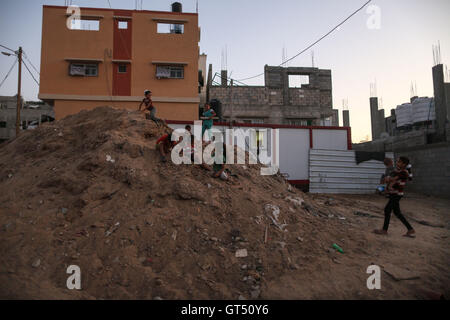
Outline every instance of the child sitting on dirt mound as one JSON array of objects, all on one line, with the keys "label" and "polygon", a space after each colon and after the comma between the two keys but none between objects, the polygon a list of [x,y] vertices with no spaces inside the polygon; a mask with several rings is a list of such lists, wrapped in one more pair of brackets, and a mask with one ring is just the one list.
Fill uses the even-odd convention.
[{"label": "child sitting on dirt mound", "polygon": [[156,143],[157,149],[159,150],[161,157],[162,162],[167,162],[167,160],[166,156],[170,154],[172,149],[177,143],[178,142],[172,141],[172,133],[168,133],[159,138]]},{"label": "child sitting on dirt mound", "polygon": [[223,143],[222,158],[222,162],[224,163],[220,164],[215,162],[213,165],[213,177],[222,179],[222,180],[226,181],[228,180],[228,176],[226,172],[225,173],[226,166],[225,168],[226,160],[226,149],[227,147],[225,143]]},{"label": "child sitting on dirt mound", "polygon": [[156,109],[153,104],[151,97],[153,93],[149,90],[145,90],[144,94],[144,98],[139,106],[139,111],[141,111],[141,108],[143,104],[145,105],[145,109],[143,110],[149,111],[149,114],[147,113],[145,118],[153,120],[158,126],[160,122],[161,123],[164,124],[166,123],[162,120],[156,117]]}]

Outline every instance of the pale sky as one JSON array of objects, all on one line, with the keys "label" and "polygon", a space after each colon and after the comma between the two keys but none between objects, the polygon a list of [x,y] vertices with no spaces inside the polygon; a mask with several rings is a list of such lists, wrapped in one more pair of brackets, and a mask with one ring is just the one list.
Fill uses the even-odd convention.
[{"label": "pale sky", "polygon": [[[399,104],[409,101],[411,82],[417,83],[418,96],[433,96],[431,69],[433,65],[432,46],[440,41],[442,64],[450,64],[450,0],[377,0],[368,5],[376,5],[380,11],[379,29],[369,29],[367,23],[371,16],[365,9],[357,14],[338,31],[332,34],[313,48],[316,67],[332,70],[334,107],[342,111],[342,100],[347,98],[350,113],[353,141],[358,142],[370,134],[369,100],[371,83],[376,81],[378,95],[382,100],[386,115]],[[282,61],[282,51],[286,47],[288,57],[293,56],[323,35],[363,4],[367,0],[199,0],[199,22],[202,32],[200,50],[208,55],[208,62],[213,64],[214,72],[219,72],[222,65],[222,53],[227,47],[227,69],[232,78],[241,79],[253,76],[263,72],[265,64],[278,66]],[[21,45],[31,61],[39,69],[41,39],[42,5],[64,5],[65,0],[0,0],[0,44],[16,50]],[[26,100],[37,100],[38,87],[23,68],[23,94]],[[13,95],[17,93],[17,65],[0,90],[0,95]],[[171,0],[143,0],[143,10],[170,10]],[[72,3],[80,6],[106,8],[109,3],[105,0],[73,0]],[[15,58],[0,55],[0,82],[4,78]],[[289,62],[289,66],[312,66],[311,51]],[[135,0],[110,0],[113,8],[134,9]],[[196,12],[196,0],[181,1],[185,12]],[[250,85],[264,85],[264,76],[245,82]],[[340,111],[340,120],[342,125],[342,115]]]}]

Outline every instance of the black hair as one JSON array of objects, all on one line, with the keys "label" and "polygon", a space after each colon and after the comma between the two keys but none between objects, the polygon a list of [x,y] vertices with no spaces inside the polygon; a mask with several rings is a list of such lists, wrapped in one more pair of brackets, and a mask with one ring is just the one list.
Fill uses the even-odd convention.
[{"label": "black hair", "polygon": [[399,157],[399,160],[407,166],[409,165],[410,161],[407,157],[403,156]]},{"label": "black hair", "polygon": [[189,124],[185,126],[185,130],[189,131],[191,128],[191,126]]}]

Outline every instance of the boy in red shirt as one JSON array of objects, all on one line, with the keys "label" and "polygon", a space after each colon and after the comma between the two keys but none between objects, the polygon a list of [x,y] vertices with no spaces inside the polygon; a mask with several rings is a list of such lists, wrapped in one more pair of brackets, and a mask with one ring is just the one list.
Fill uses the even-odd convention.
[{"label": "boy in red shirt", "polygon": [[404,236],[411,237],[415,237],[415,231],[402,214],[400,208],[399,202],[404,194],[404,188],[408,179],[409,179],[410,175],[406,168],[409,164],[409,159],[405,157],[400,157],[397,162],[396,170],[393,171],[389,177],[386,177],[387,187],[386,189],[389,194],[389,201],[385,208],[385,219],[383,229],[379,230],[374,230],[374,233],[382,235],[387,235],[391,215],[392,211],[406,227],[408,230]]},{"label": "boy in red shirt", "polygon": [[178,142],[172,141],[172,132],[168,134],[164,135],[157,140],[156,145],[160,153],[162,162],[166,162],[167,161],[166,156],[170,153],[172,149],[177,143]]}]

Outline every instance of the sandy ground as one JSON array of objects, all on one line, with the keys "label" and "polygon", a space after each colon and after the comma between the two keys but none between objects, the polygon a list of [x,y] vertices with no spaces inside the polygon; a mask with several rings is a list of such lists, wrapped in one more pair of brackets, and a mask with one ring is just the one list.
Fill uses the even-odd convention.
[{"label": "sandy ground", "polygon": [[[391,221],[390,235],[386,237],[374,235],[371,230],[382,227],[385,198],[381,196],[341,196],[309,195],[293,188],[280,175],[260,176],[260,166],[231,166],[232,176],[227,182],[212,178],[210,172],[196,166],[161,163],[154,143],[168,128],[158,127],[140,113],[104,107],[80,113],[24,133],[16,140],[0,145],[0,298],[13,299],[240,299],[433,299],[442,296],[449,297],[450,277],[448,272],[449,256],[450,201],[408,194],[401,202],[404,213],[417,231],[417,239],[404,238],[405,229],[394,216]],[[67,268],[71,265],[78,265],[82,272],[82,290],[67,289]],[[378,265],[381,269],[381,290],[367,290],[368,265]],[[344,249],[344,254],[332,249],[334,242]]]},{"label": "sandy ground", "polygon": [[[387,201],[383,196],[373,195],[308,195],[315,200],[329,206],[335,212],[333,217],[329,218],[335,240],[344,250],[344,254],[324,248],[325,253],[320,263],[304,269],[308,272],[291,273],[284,278],[268,284],[269,290],[266,298],[293,299],[438,299],[444,297],[448,299],[450,291],[450,277],[449,273],[450,259],[449,237],[450,233],[450,200],[424,196],[417,194],[408,194],[400,201],[402,212],[418,233],[415,239],[403,237],[407,228],[392,214],[388,237],[372,234],[373,229],[383,227],[383,210]],[[369,265],[378,265],[381,269],[381,290],[368,290],[366,285],[367,277],[366,270]]]}]

